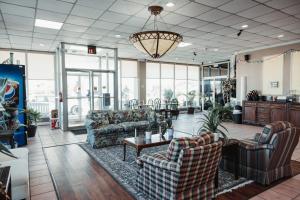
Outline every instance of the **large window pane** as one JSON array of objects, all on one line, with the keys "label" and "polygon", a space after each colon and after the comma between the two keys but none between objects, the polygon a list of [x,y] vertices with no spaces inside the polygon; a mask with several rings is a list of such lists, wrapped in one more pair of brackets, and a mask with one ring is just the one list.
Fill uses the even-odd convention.
[{"label": "large window pane", "polygon": [[181,105],[185,106],[186,96],[185,96],[187,93],[187,81],[185,80],[175,80],[175,94],[178,99],[178,100],[180,104]]},{"label": "large window pane", "polygon": [[146,63],[146,78],[160,78],[160,67],[159,63]]},{"label": "large window pane", "polygon": [[[161,79],[161,99],[166,100],[170,99],[170,98],[174,97],[174,80],[172,79]],[[172,94],[173,92],[173,96],[169,96],[171,92]]]},{"label": "large window pane", "polygon": [[53,55],[45,54],[38,54],[28,53],[28,79],[54,79],[54,57]]},{"label": "large window pane", "polygon": [[161,78],[166,78],[173,79],[174,77],[174,64],[161,64]]},{"label": "large window pane", "polygon": [[194,91],[196,92],[196,96],[194,100],[193,105],[195,106],[199,105],[199,90],[200,92],[199,87],[199,81],[192,80],[188,80],[188,92]]},{"label": "large window pane", "polygon": [[193,80],[199,80],[199,67],[189,66],[188,69],[188,79]]},{"label": "large window pane", "polygon": [[[13,63],[16,64],[26,65],[25,57],[25,53],[21,52],[13,52],[13,59]],[[10,58],[10,52],[11,52],[13,51],[0,51],[0,63],[4,63],[3,62]]]},{"label": "large window pane", "polygon": [[158,79],[147,79],[146,82],[146,91],[147,103],[149,99],[153,99],[154,100],[156,98],[160,98],[160,80]]},{"label": "large window pane", "polygon": [[121,62],[121,77],[125,78],[126,77],[137,77],[137,61],[133,61],[123,60]]},{"label": "large window pane", "polygon": [[175,65],[175,79],[187,79],[187,66],[183,65]]},{"label": "large window pane", "polygon": [[[65,57],[65,62],[66,66],[64,67],[69,68],[86,69],[100,69],[99,61],[99,57],[82,55],[76,55],[66,54]],[[100,62],[104,65],[105,63],[105,69],[106,67],[106,60],[102,61],[104,62]]]}]

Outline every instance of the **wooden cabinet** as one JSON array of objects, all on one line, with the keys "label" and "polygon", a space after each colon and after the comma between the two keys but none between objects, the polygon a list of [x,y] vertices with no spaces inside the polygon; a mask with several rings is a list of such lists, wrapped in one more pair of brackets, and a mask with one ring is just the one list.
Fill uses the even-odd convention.
[{"label": "wooden cabinet", "polygon": [[264,125],[277,121],[289,121],[296,126],[300,128],[300,104],[292,103],[284,103],[272,102],[264,101],[266,102],[254,101],[244,101],[243,104],[243,123],[245,123],[257,125]]},{"label": "wooden cabinet", "polygon": [[295,125],[297,127],[297,131],[300,131],[300,104],[294,105],[296,104],[291,104],[288,109],[288,121]]},{"label": "wooden cabinet", "polygon": [[246,123],[255,123],[256,121],[256,103],[248,102],[247,101],[244,105],[243,114],[243,121]]}]

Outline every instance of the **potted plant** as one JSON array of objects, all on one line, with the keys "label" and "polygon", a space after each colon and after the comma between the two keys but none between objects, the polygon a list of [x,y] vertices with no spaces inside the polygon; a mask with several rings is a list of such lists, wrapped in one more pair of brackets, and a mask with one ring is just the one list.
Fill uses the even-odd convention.
[{"label": "potted plant", "polygon": [[165,89],[164,92],[164,99],[167,106],[168,104],[171,100],[173,96],[173,91],[170,89]]},{"label": "potted plant", "polygon": [[191,91],[187,93],[189,94],[185,94],[185,95],[187,99],[187,107],[188,105],[187,112],[189,114],[194,114],[195,107],[193,106],[195,97],[196,97],[196,91],[194,90]]},{"label": "potted plant", "polygon": [[29,109],[24,110],[24,112],[26,115],[26,119],[27,119],[26,123],[27,129],[26,127],[27,131],[28,137],[34,137],[36,133],[37,127],[37,122],[40,118],[41,116],[40,112],[37,111],[33,109],[29,108]]},{"label": "potted plant", "polygon": [[203,117],[200,122],[204,123],[203,124],[199,130],[199,133],[203,131],[209,131],[213,133],[215,137],[215,141],[219,140],[220,133],[222,135],[226,142],[228,138],[227,135],[228,131],[227,128],[222,125],[223,120],[221,116],[222,116],[218,109],[214,109],[216,110],[212,110],[207,113],[203,114]]},{"label": "potted plant", "polygon": [[173,119],[170,118],[166,119],[167,127],[166,131],[168,135],[168,137],[172,138],[174,133],[174,130],[172,124],[172,120]]}]

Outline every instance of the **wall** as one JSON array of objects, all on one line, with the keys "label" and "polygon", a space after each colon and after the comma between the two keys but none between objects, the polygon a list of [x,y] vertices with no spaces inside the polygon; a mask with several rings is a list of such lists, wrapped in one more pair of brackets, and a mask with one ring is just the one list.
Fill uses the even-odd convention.
[{"label": "wall", "polygon": [[[240,101],[241,79],[242,76],[247,76],[247,92],[255,89],[261,92],[263,91],[263,87],[264,83],[263,82],[264,78],[263,67],[263,62],[260,61],[265,57],[277,55],[281,54],[291,49],[300,50],[300,43],[296,43],[298,44],[294,44],[271,48],[248,52],[237,54],[236,60],[237,60],[236,68],[237,86],[237,100]],[[284,55],[282,73],[278,72],[282,69],[275,70],[273,69],[268,70],[271,77],[273,73],[281,75],[280,79],[282,87],[280,95],[286,95],[290,88],[290,55],[286,54],[288,55]],[[248,64],[244,59],[244,55],[250,54],[250,60]],[[272,94],[272,91],[266,90],[264,95],[279,95],[279,93],[275,94]]]}]

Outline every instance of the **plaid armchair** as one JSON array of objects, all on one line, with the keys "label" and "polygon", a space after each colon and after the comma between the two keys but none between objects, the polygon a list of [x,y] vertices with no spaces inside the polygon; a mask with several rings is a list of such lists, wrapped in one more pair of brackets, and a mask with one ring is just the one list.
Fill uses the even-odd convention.
[{"label": "plaid armchair", "polygon": [[158,199],[163,200],[178,199],[182,200],[187,199],[211,199],[215,197],[216,191],[214,180],[220,159],[222,146],[222,142],[213,142],[213,134],[209,133],[193,138],[187,138],[173,139],[167,152],[161,152],[150,155],[144,155],[138,160],[141,167],[138,172],[137,183],[137,188],[150,199]]},{"label": "plaid armchair", "polygon": [[294,150],[298,143],[299,139],[299,133],[296,133],[296,129],[293,125],[288,122],[278,121],[265,126],[262,133],[256,133],[254,140],[242,140],[240,144],[240,175],[249,179],[252,179],[259,183],[264,185],[268,185],[273,182],[281,178],[290,176],[292,175],[291,166],[291,157]]}]

